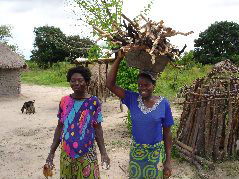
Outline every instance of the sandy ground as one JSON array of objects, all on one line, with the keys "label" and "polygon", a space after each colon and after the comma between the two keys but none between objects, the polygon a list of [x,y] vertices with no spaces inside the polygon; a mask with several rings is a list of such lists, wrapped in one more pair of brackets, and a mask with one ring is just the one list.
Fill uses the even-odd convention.
[{"label": "sandy ground", "polygon": [[[72,91],[68,88],[57,88],[40,86],[22,85],[22,94],[16,98],[0,98],[0,179],[44,179],[42,172],[42,167],[44,164],[49,151],[57,121],[56,115],[59,102],[62,96],[70,94]],[[126,115],[126,107],[123,112],[120,112],[119,104],[119,100],[114,99],[110,99],[105,103],[103,103],[102,107],[104,119],[103,125],[105,142],[108,153],[111,159],[111,166],[110,170],[103,170],[100,168],[102,179],[127,179],[127,171],[129,155],[129,146],[130,138],[127,132],[124,122]],[[194,168],[184,162],[173,161],[173,174],[172,179],[188,179],[195,178]],[[29,100],[35,100],[36,113],[31,115],[27,114],[22,114],[20,110],[24,102]],[[56,165],[56,172],[52,179],[59,179],[59,150],[57,150],[54,162]],[[180,114],[173,107],[173,113],[174,117],[178,118]]]}]

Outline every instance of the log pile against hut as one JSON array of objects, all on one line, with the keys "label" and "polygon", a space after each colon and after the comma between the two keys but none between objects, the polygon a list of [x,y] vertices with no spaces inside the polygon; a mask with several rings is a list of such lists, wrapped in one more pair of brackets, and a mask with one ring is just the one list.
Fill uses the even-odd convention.
[{"label": "log pile against hut", "polygon": [[155,63],[155,59],[157,55],[167,55],[171,60],[175,60],[179,59],[180,53],[181,55],[186,47],[186,44],[182,50],[177,49],[174,45],[171,44],[168,38],[179,34],[185,36],[189,35],[193,33],[192,31],[185,33],[174,30],[172,28],[164,26],[164,21],[162,20],[159,22],[155,22],[141,15],[139,20],[132,20],[127,17],[122,13],[123,20],[123,24],[119,26],[113,23],[113,32],[109,33],[102,30],[95,26],[92,27],[98,32],[99,38],[97,41],[103,38],[109,39],[113,44],[117,45],[126,52],[133,48],[138,47],[143,49],[151,55],[151,60],[153,65]]},{"label": "log pile against hut", "polygon": [[215,65],[214,69],[205,78],[197,79],[193,85],[189,88],[187,88],[184,105],[179,127],[177,133],[176,147],[177,147],[183,157],[196,165],[200,171],[206,163],[207,166],[212,166],[212,161],[222,161],[233,156],[239,155],[239,80],[239,68],[235,66],[228,60],[226,60]]}]

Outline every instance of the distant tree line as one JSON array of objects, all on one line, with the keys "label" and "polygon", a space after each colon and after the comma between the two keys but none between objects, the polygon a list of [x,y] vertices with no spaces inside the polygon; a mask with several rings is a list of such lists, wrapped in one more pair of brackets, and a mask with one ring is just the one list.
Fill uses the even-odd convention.
[{"label": "distant tree line", "polygon": [[[63,61],[67,61],[72,62],[79,57],[86,57],[95,55],[91,53],[97,53],[97,51],[91,48],[97,45],[88,38],[83,38],[78,35],[72,35],[68,36],[63,33],[59,28],[53,26],[45,26],[34,28],[35,39],[32,52],[31,58],[30,60],[34,61],[41,67],[46,67],[50,66],[54,63]],[[194,40],[195,44],[194,45],[195,49],[185,54],[183,59],[186,63],[191,60],[204,64],[214,64],[221,61],[225,59],[231,59],[234,63],[239,64],[239,24],[234,22],[222,21],[220,22],[216,22],[212,24],[204,31],[199,34],[199,38]],[[11,31],[13,27],[6,25],[0,25],[0,43],[6,44],[14,51],[18,53],[19,49],[17,45],[13,45],[8,42],[12,37]],[[104,23],[101,24],[105,25]]]}]

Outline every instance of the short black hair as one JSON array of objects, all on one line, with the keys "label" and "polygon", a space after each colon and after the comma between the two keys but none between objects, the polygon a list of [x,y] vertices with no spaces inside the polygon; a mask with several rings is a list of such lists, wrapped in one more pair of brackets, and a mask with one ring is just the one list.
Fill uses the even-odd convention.
[{"label": "short black hair", "polygon": [[91,73],[88,67],[81,66],[77,66],[72,68],[71,68],[68,70],[66,78],[67,78],[67,82],[70,82],[71,78],[74,73],[80,73],[83,77],[86,82],[90,82],[91,78]]},{"label": "short black hair", "polygon": [[150,80],[154,86],[156,84],[156,80],[153,79],[149,74],[145,73],[139,73],[138,78],[143,77]]}]

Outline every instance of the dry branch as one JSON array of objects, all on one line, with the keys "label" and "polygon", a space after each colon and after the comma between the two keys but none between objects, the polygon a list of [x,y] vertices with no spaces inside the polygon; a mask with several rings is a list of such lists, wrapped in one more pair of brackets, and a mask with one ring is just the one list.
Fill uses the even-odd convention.
[{"label": "dry branch", "polygon": [[113,24],[114,32],[103,32],[105,31],[95,26],[92,27],[99,33],[99,40],[103,38],[107,38],[114,44],[118,44],[121,48],[129,50],[136,46],[142,46],[142,45],[146,47],[144,50],[150,54],[152,58],[151,59],[153,65],[156,57],[162,55],[166,55],[172,60],[178,60],[179,56],[186,47],[186,45],[181,51],[173,46],[167,38],[177,35],[182,35],[186,36],[193,33],[192,31],[185,33],[176,31],[169,27],[165,27],[163,21],[157,22],[151,21],[153,20],[148,19],[142,15],[140,15],[142,19],[147,23],[143,25],[139,24],[139,21],[134,21],[129,18],[124,14],[121,15],[125,21],[123,19],[123,24],[119,25]]}]

